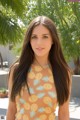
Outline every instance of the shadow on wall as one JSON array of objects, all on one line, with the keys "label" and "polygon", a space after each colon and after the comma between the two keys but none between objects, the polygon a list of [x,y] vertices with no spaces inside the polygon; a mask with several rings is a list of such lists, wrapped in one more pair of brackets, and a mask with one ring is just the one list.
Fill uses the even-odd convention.
[{"label": "shadow on wall", "polygon": [[[72,118],[69,119],[72,120],[80,120],[80,119]],[[56,117],[56,120],[58,120],[58,117]]]},{"label": "shadow on wall", "polygon": [[3,59],[0,51],[0,67],[3,68]]},{"label": "shadow on wall", "polygon": [[4,109],[0,108],[0,115],[6,115],[7,109]]},{"label": "shadow on wall", "polygon": [[6,70],[2,69],[4,70],[0,69],[0,88],[8,88],[8,78],[9,70],[8,69]]},{"label": "shadow on wall", "polygon": [[69,119],[72,120],[80,120],[80,119],[72,118]]}]

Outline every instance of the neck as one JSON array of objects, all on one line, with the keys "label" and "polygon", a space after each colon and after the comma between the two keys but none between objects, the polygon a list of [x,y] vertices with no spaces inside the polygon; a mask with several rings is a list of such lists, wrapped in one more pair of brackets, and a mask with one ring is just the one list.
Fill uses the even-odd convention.
[{"label": "neck", "polygon": [[43,58],[45,57],[35,57],[34,63],[37,64],[41,65],[42,66],[48,65],[49,63],[48,57]]}]

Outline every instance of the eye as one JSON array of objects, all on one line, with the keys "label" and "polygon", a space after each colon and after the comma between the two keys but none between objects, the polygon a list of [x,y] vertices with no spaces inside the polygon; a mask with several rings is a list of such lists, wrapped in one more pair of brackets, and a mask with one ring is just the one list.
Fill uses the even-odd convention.
[{"label": "eye", "polygon": [[31,39],[37,39],[37,36],[32,36]]},{"label": "eye", "polygon": [[49,37],[47,36],[43,36],[43,38],[47,39]]}]

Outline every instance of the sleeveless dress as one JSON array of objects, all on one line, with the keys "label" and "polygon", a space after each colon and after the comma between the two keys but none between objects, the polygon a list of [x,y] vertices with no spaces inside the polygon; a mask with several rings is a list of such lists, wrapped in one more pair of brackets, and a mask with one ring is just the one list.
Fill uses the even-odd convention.
[{"label": "sleeveless dress", "polygon": [[55,120],[55,112],[57,105],[57,96],[55,87],[54,82],[54,78],[53,78],[51,70],[49,66],[45,66],[47,67],[44,69],[41,68],[41,66],[32,64],[30,70],[29,69],[27,80],[28,78],[28,83],[31,95],[31,97],[29,94],[27,88],[27,86],[22,87],[21,91],[21,95],[19,96],[18,94],[15,99],[15,100],[17,108],[17,112],[15,116],[15,120]]}]

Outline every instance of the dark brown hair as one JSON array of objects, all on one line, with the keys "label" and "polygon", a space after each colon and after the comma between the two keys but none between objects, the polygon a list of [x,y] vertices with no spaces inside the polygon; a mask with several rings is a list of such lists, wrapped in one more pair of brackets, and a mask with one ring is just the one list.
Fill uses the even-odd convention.
[{"label": "dark brown hair", "polygon": [[53,44],[49,53],[49,61],[51,65],[52,69],[53,77],[54,75],[55,87],[56,87],[58,103],[61,105],[62,104],[68,99],[69,95],[69,87],[70,79],[69,77],[70,69],[67,64],[64,58],[61,47],[60,42],[58,35],[58,33],[56,29],[56,27],[53,21],[47,17],[43,16],[39,16],[32,21],[27,29],[27,30],[24,41],[22,50],[21,55],[18,61],[19,64],[17,64],[14,70],[13,77],[13,85],[11,95],[11,99],[14,100],[16,95],[20,93],[22,86],[27,85],[28,91],[30,94],[28,83],[28,79],[26,80],[28,72],[30,67],[33,62],[34,58],[34,54],[30,44],[31,35],[33,30],[35,27],[36,26],[40,25],[41,24],[47,28],[50,31],[51,35],[53,41],[54,39],[54,44]]}]

